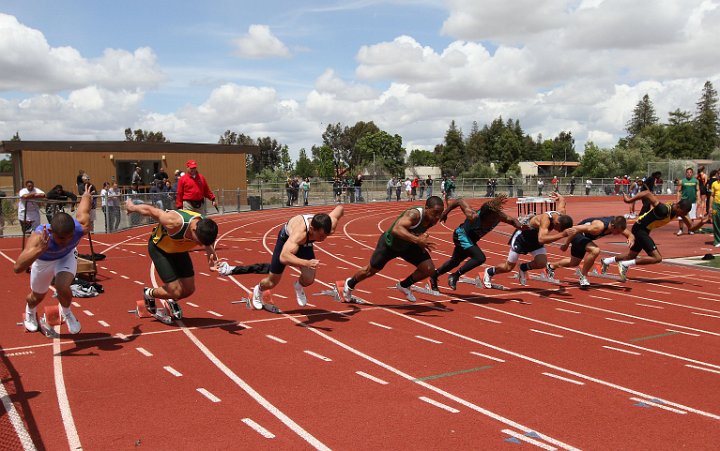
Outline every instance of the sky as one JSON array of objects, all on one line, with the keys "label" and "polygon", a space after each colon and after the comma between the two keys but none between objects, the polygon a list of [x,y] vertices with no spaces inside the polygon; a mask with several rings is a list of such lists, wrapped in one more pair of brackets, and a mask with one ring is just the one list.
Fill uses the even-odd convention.
[{"label": "sky", "polygon": [[374,122],[381,130],[402,136],[404,148],[430,150],[442,142],[452,120],[468,135],[474,120],[481,126],[500,116],[519,120],[526,134],[551,138],[563,131],[571,131],[581,154],[586,141],[610,148],[625,134],[625,126],[639,100],[648,93],[662,122],[676,109],[694,112],[706,80],[720,90],[720,0],[447,0],[263,1],[211,0],[184,2],[175,0],[121,1],[0,0],[0,140],[9,140],[17,132],[23,140],[123,140],[125,128],[159,131],[171,142],[216,143],[226,129],[255,138],[268,136],[287,146],[295,159],[300,149],[322,144],[322,134],[328,124],[354,125],[357,121]]}]

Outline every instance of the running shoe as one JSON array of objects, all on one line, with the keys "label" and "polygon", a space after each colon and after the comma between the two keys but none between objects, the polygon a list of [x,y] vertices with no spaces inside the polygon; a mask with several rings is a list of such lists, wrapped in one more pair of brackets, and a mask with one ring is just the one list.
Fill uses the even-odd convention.
[{"label": "running shoe", "polygon": [[627,276],[628,266],[624,265],[621,261],[618,265],[618,269],[620,277],[620,280],[624,282],[627,280]]},{"label": "running shoe", "polygon": [[218,266],[217,270],[219,274],[224,276],[228,276],[232,275],[232,271],[234,268],[227,263],[228,262],[222,261]]},{"label": "running shoe", "polygon": [[352,293],[353,289],[349,287],[349,282],[352,278],[347,278],[344,283],[343,296],[345,300],[345,302],[351,302],[352,298]]},{"label": "running shoe", "polygon": [[550,263],[547,263],[546,266],[546,274],[548,279],[555,279],[555,272],[553,268],[551,267]]},{"label": "running shoe", "polygon": [[166,301],[171,311],[170,312],[171,316],[175,319],[178,320],[182,319],[183,315],[182,310],[178,302],[172,299],[167,299]]},{"label": "running shoe", "polygon": [[306,296],[303,288],[299,281],[295,281],[293,285],[295,290],[296,295],[297,303],[302,307],[306,306],[307,302],[307,298]]},{"label": "running shoe", "polygon": [[590,283],[585,275],[580,274],[579,279],[579,285],[582,286],[590,286]]},{"label": "running shoe", "polygon": [[248,301],[248,306],[251,306],[257,310],[261,310],[263,307],[262,293],[261,293],[259,285],[256,285],[253,290],[252,296]]},{"label": "running shoe", "polygon": [[36,313],[32,313],[25,312],[25,318],[23,322],[25,329],[29,332],[36,332],[39,327]]},{"label": "running shoe", "polygon": [[607,262],[606,264],[604,260],[601,260],[601,274],[607,274],[607,271],[609,267],[609,265]]},{"label": "running shoe", "polygon": [[66,311],[68,312],[63,312],[63,315],[67,324],[69,330],[71,334],[78,334],[81,330],[81,325],[79,321],[71,311]]},{"label": "running shoe", "polygon": [[145,287],[143,290],[143,296],[146,308],[149,312],[154,314],[156,311],[156,306],[155,299],[152,294],[154,288]]},{"label": "running shoe", "polygon": [[676,236],[680,236],[684,233],[683,232],[682,230],[678,230],[676,233]]},{"label": "running shoe", "polygon": [[410,302],[415,302],[416,300],[415,296],[413,294],[410,289],[400,286],[402,285],[398,282],[396,285],[396,287],[399,291],[405,295],[406,299]]},{"label": "running shoe", "polygon": [[459,276],[454,273],[451,273],[448,277],[448,284],[452,290],[456,290],[456,286]]},{"label": "running shoe", "polygon": [[492,288],[492,276],[490,276],[489,272],[489,268],[485,268],[483,278],[483,286],[488,289]]},{"label": "running shoe", "polygon": [[523,286],[526,286],[527,284],[527,272],[520,269],[518,271],[518,279],[519,283]]}]

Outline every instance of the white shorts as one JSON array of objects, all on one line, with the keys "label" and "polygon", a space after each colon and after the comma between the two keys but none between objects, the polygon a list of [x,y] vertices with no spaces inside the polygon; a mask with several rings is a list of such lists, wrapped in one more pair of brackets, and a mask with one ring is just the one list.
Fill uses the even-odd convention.
[{"label": "white shorts", "polygon": [[[697,219],[697,204],[695,203],[693,203],[689,212],[687,216],[688,219],[692,220]],[[677,218],[680,219],[680,217]]]},{"label": "white shorts", "polygon": [[54,276],[61,272],[68,272],[75,275],[77,268],[77,248],[61,259],[49,261],[37,259],[31,266],[30,281],[30,286],[32,291],[39,294],[45,294],[49,289],[51,283]]},{"label": "white shorts", "polygon": [[[520,254],[514,250],[515,246],[515,241],[520,235],[520,233],[515,232],[511,238],[510,245],[510,250],[508,256],[507,261],[511,263],[516,263],[519,259]],[[539,248],[526,253],[534,257],[538,255],[547,254],[547,249],[543,246]]]}]

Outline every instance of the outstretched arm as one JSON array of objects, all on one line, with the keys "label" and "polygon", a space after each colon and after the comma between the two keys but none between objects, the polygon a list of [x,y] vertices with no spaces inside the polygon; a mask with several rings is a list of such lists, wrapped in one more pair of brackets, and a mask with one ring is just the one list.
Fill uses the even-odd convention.
[{"label": "outstretched arm", "polygon": [[554,200],[556,203],[557,207],[557,211],[561,213],[562,214],[566,214],[566,202],[564,196],[563,196],[558,192],[553,192],[550,194],[550,198]]},{"label": "outstretched arm", "polygon": [[461,198],[459,199],[452,199],[448,200],[447,206],[443,212],[441,217],[441,221],[445,222],[449,213],[456,208],[460,207],[467,218],[467,219],[472,220],[477,217],[477,212],[471,208],[467,202]]},{"label": "outstretched arm", "polygon": [[16,274],[24,272],[48,247],[49,239],[49,233],[44,227],[41,233],[33,232],[28,239],[25,247],[17,259],[14,265],[13,270]]},{"label": "outstretched arm", "polygon": [[174,231],[182,226],[183,220],[179,213],[178,213],[173,210],[166,211],[148,204],[134,204],[132,200],[128,199],[126,202],[126,208],[128,213],[136,213],[150,217],[156,220],[170,232]]},{"label": "outstretched arm", "polygon": [[344,214],[344,209],[342,205],[337,205],[329,215],[332,223],[331,230],[330,234],[334,233],[338,223],[341,218]]},{"label": "outstretched arm", "polygon": [[79,205],[77,209],[76,217],[77,221],[81,224],[85,233],[88,231],[90,224],[91,219],[90,216],[90,212],[92,201],[92,196],[94,193],[94,191],[91,192],[91,185],[86,183],[85,189],[80,201]]},{"label": "outstretched arm", "polygon": [[647,191],[642,191],[635,195],[631,197],[627,196],[627,194],[623,193],[623,201],[626,203],[632,203],[636,201],[641,199],[646,198],[650,201],[652,207],[656,206],[659,202],[658,198],[649,190],[645,190]]}]

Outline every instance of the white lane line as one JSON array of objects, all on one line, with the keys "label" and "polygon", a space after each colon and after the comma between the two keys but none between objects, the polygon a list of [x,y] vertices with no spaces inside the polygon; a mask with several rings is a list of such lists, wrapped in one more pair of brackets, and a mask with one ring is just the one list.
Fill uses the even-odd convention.
[{"label": "white lane line", "polygon": [[670,329],[666,329],[667,331],[676,333],[691,336],[698,337],[701,335],[697,334],[686,332]]},{"label": "white lane line", "polygon": [[547,444],[534,439],[527,436],[508,429],[504,429],[500,431],[515,438],[516,439],[549,451],[557,450],[558,449]]},{"label": "white lane line", "polygon": [[720,299],[710,298],[706,297],[698,296],[698,299],[709,300],[709,301],[720,302]]},{"label": "white lane line", "polygon": [[106,327],[110,327],[110,325],[106,322],[102,320],[98,320],[98,322],[101,326]]},{"label": "white lane line", "polygon": [[378,323],[370,321],[369,324],[382,328],[389,330],[392,330],[392,327]]},{"label": "white lane line", "polygon": [[272,295],[278,297],[282,299],[288,299],[288,297],[286,296],[275,293],[272,293]]},{"label": "white lane line", "polygon": [[411,302],[406,299],[407,298],[403,298],[392,296],[387,296],[388,299],[391,299],[403,302]]},{"label": "white lane line", "polygon": [[438,407],[451,413],[459,413],[459,410],[434,400],[430,398],[424,397],[426,396],[420,396],[419,399],[434,406]]},{"label": "white lane line", "polygon": [[22,351],[18,352],[8,353],[4,354],[5,357],[11,357],[29,355],[33,355],[34,353],[34,351]]},{"label": "white lane line", "polygon": [[153,354],[141,347],[137,347],[136,350],[142,354],[147,357],[152,357],[153,355]]},{"label": "white lane line", "polygon": [[682,410],[666,406],[659,400],[653,400],[642,398],[636,397],[632,397],[628,399],[639,402],[655,407],[683,415],[688,413]]},{"label": "white lane line", "polygon": [[287,342],[287,341],[272,335],[266,335],[267,338],[282,344],[286,344]]},{"label": "white lane line", "polygon": [[198,305],[191,302],[186,302],[185,304],[192,307],[196,308],[200,307]]},{"label": "white lane line", "polygon": [[132,281],[135,283],[139,285],[144,286],[145,284],[144,282],[135,280],[136,281]]},{"label": "white lane line", "polygon": [[204,276],[210,276],[209,274],[201,271],[199,271],[199,275],[200,274]]},{"label": "white lane line", "polygon": [[641,353],[636,352],[614,347],[603,345],[602,347],[606,349],[617,351],[634,355],[641,355]]},{"label": "white lane line", "polygon": [[613,299],[609,298],[595,295],[589,295],[590,298],[592,298],[604,300],[608,300],[609,301]]},{"label": "white lane line", "polygon": [[442,344],[442,341],[435,340],[430,338],[418,335],[414,336],[419,339],[427,341],[433,343],[438,344]]},{"label": "white lane line", "polygon": [[357,288],[354,289],[356,290],[353,290],[364,294],[372,294],[372,292],[365,290]]},{"label": "white lane line", "polygon": [[563,335],[555,334],[548,332],[543,331],[534,329],[530,329],[530,331],[537,333],[551,336],[559,338],[563,338]]},{"label": "white lane line", "polygon": [[87,314],[86,315],[91,317],[95,315],[90,311],[88,310],[84,310],[83,313]]},{"label": "white lane line", "polygon": [[[73,450],[82,449],[82,447],[77,429],[72,414],[64,380],[63,369],[61,357],[62,356],[61,341],[59,338],[53,338],[53,348],[54,376],[59,409],[60,409],[62,419],[68,442],[69,448]],[[59,333],[60,327],[55,325],[55,330]]]},{"label": "white lane line", "polygon": [[626,324],[635,324],[635,322],[623,320],[612,318],[607,317],[603,319]]},{"label": "white lane line", "polygon": [[121,275],[121,279],[122,278],[126,280],[127,280],[131,279],[129,277],[125,275]]},{"label": "white lane line", "polygon": [[241,421],[254,430],[259,434],[268,439],[275,438],[275,435],[270,432],[266,429],[251,419],[249,418],[243,418]]},{"label": "white lane line", "polygon": [[704,313],[695,312],[691,312],[691,314],[708,317],[716,318],[720,318],[720,316],[716,315],[702,314]]},{"label": "white lane line", "polygon": [[208,399],[214,403],[220,402],[221,400],[213,394],[211,393],[207,390],[203,388],[197,388],[196,390]]},{"label": "white lane line", "polygon": [[181,373],[170,366],[164,366],[163,368],[167,371],[174,376],[179,377],[183,376],[182,375],[182,373]]},{"label": "white lane line", "polygon": [[556,308],[556,310],[569,313],[577,314],[581,314],[581,312],[571,310],[560,308]]},{"label": "white lane line", "polygon": [[375,382],[382,385],[386,385],[389,383],[388,382],[376,377],[361,371],[356,371],[356,374],[366,378]]},{"label": "white lane line", "polygon": [[684,366],[691,368],[701,370],[718,374],[720,374],[720,371],[702,367],[694,365],[688,364],[687,364]]},{"label": "white lane line", "polygon": [[113,274],[117,274],[117,272],[113,270],[109,270],[109,272]]},{"label": "white lane line", "polygon": [[73,300],[72,304],[74,307],[79,308],[82,306],[78,303],[74,301]]},{"label": "white lane line", "polygon": [[636,303],[636,305],[651,308],[660,309],[664,309],[664,307],[660,306],[651,305],[639,303]]},{"label": "white lane line", "polygon": [[482,317],[477,316],[473,317],[476,319],[485,321],[497,324],[501,324],[503,322],[499,321],[490,319]]},{"label": "white lane line", "polygon": [[0,400],[17,435],[25,451],[35,451],[36,448],[27,430],[21,417],[15,408],[13,403],[5,388],[4,384],[0,383]]},{"label": "white lane line", "polygon": [[649,289],[646,291],[659,294],[668,295],[672,294],[669,292],[657,290],[653,290]]},{"label": "white lane line", "polygon": [[561,376],[546,372],[543,372],[542,374],[550,377],[564,381],[578,385],[585,385],[584,382],[579,381],[567,378]]},{"label": "white lane line", "polygon": [[310,355],[319,359],[327,362],[331,362],[333,360],[329,358],[321,355],[309,350],[305,350],[304,352],[309,355]]},{"label": "white lane line", "polygon": [[207,313],[211,313],[210,314],[215,316],[218,317],[222,317],[223,315],[219,313],[215,312],[211,310],[207,310]]},{"label": "white lane line", "polygon": [[480,353],[479,352],[471,351],[470,353],[477,356],[504,363],[506,361],[505,360]]},{"label": "white lane line", "polygon": [[126,341],[128,340],[128,336],[124,334],[117,332],[114,336],[122,340]]}]

